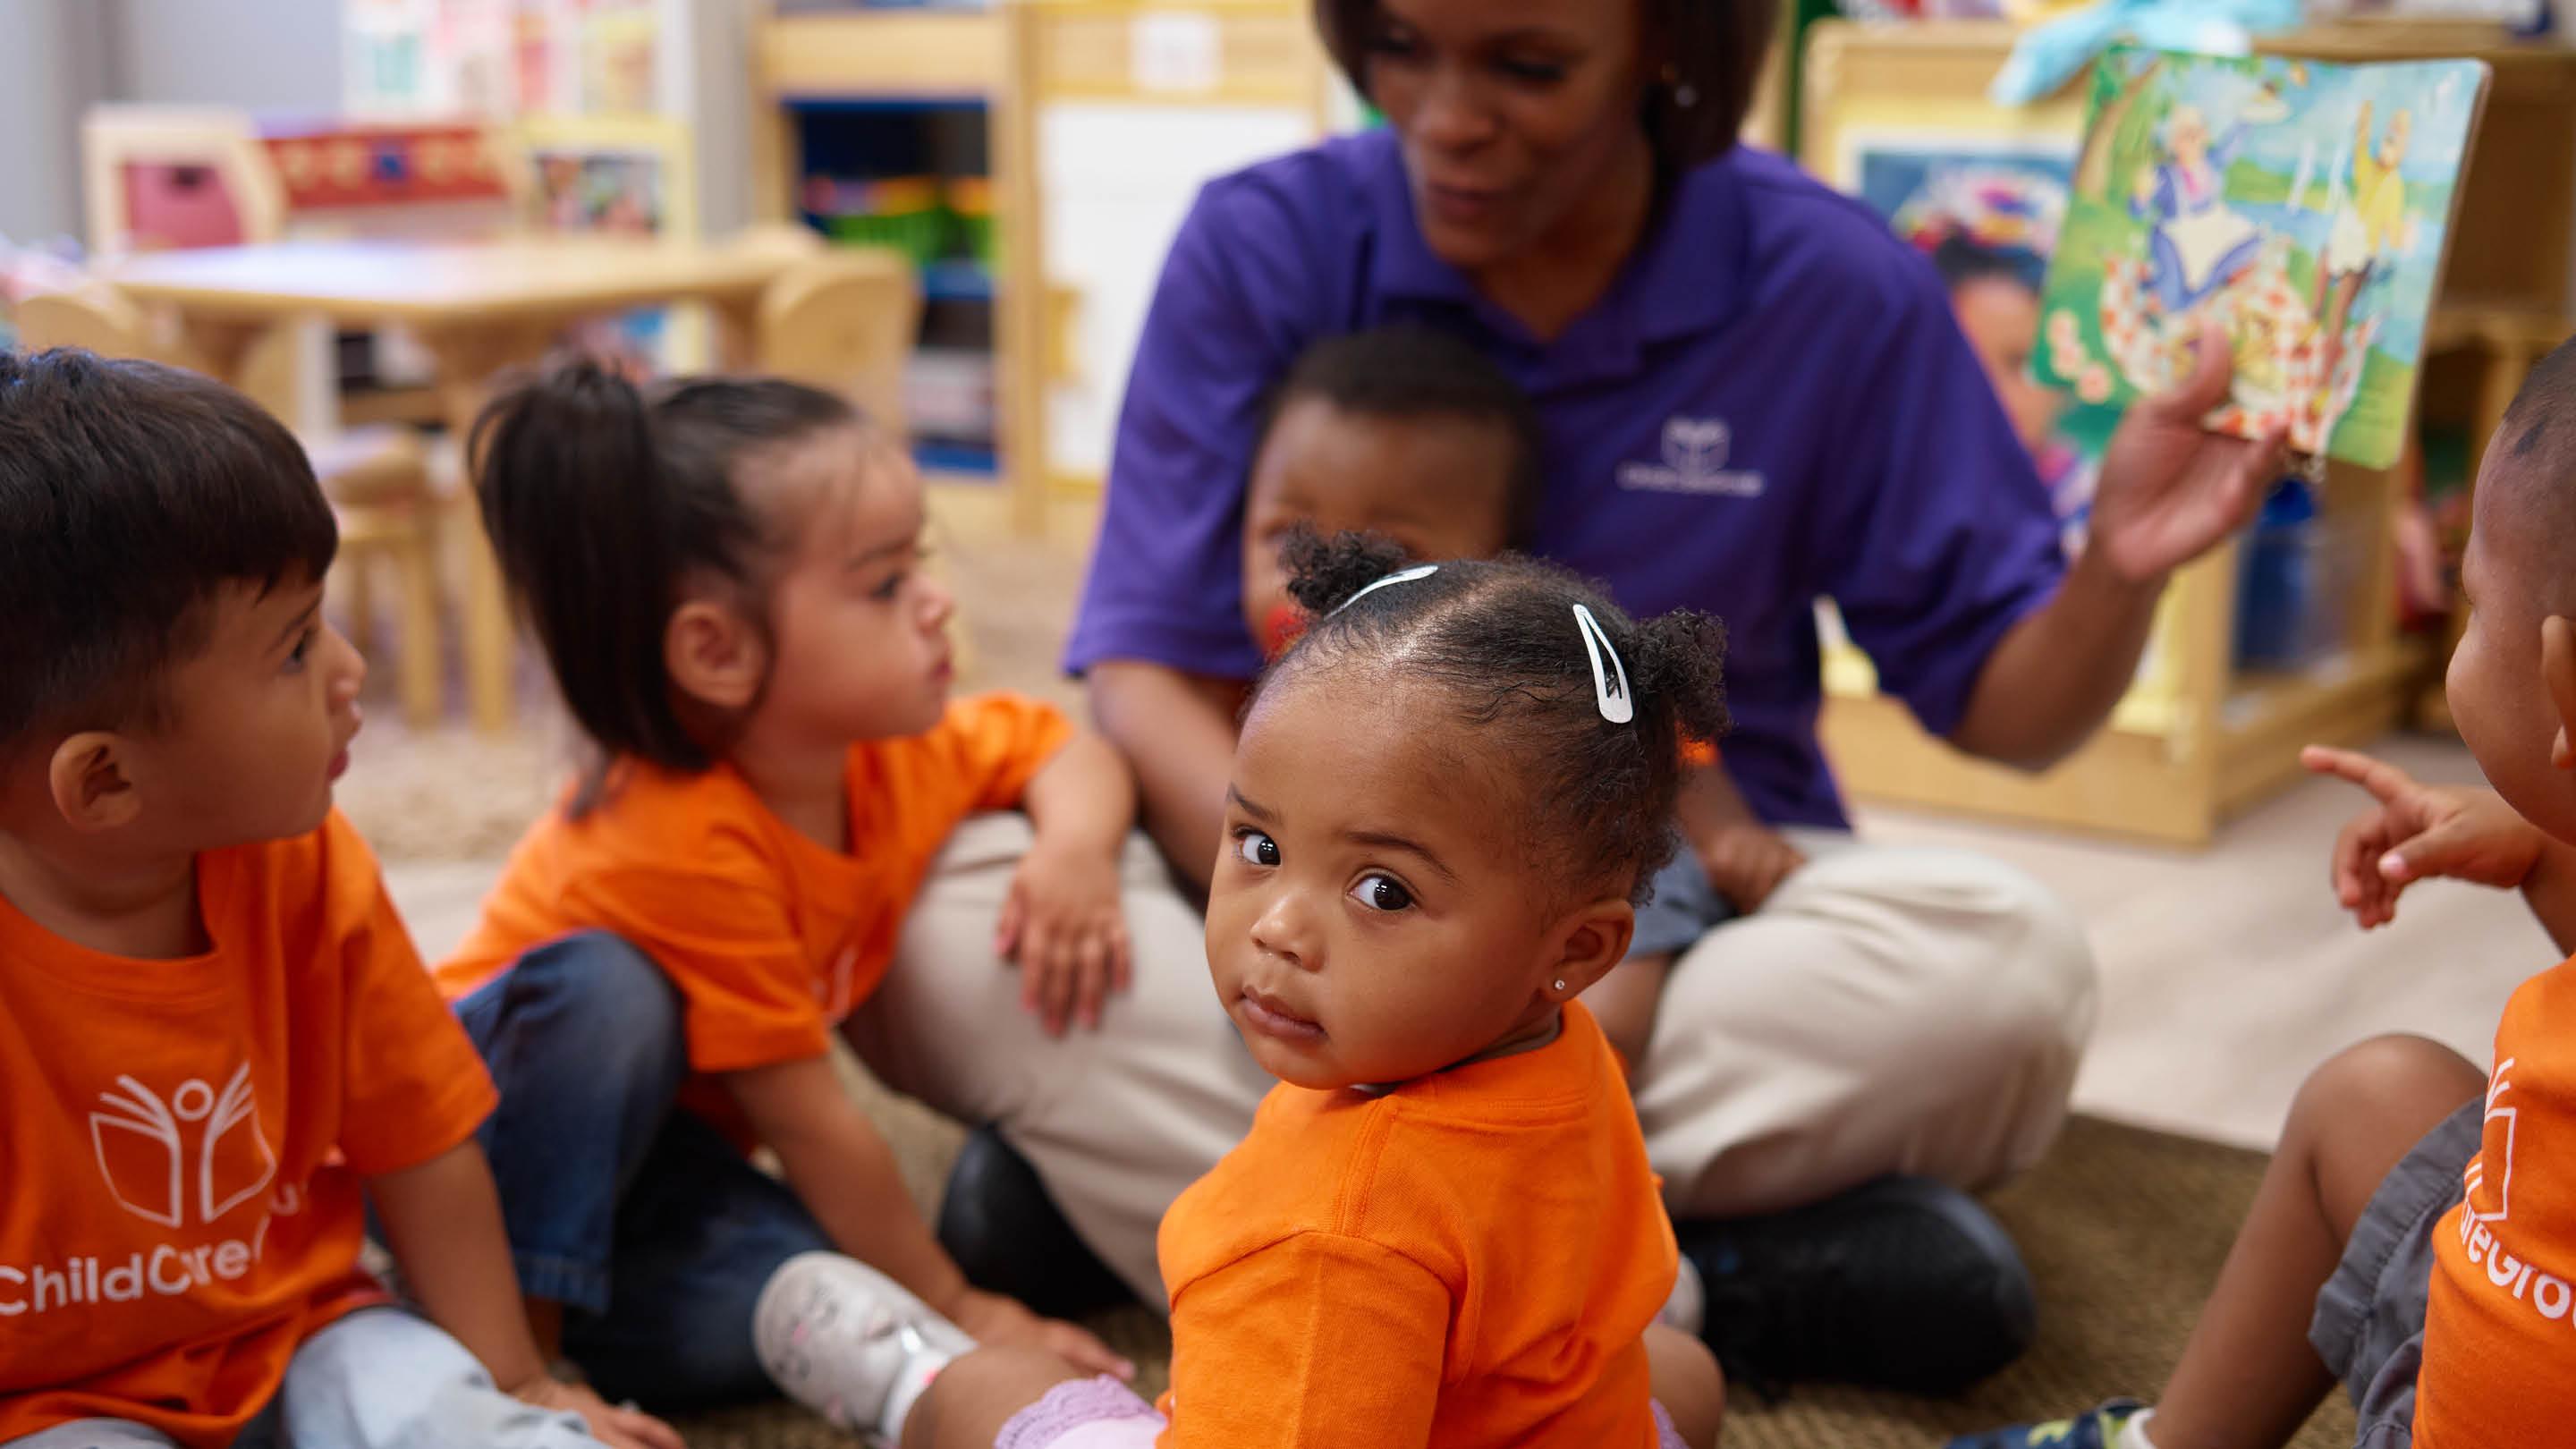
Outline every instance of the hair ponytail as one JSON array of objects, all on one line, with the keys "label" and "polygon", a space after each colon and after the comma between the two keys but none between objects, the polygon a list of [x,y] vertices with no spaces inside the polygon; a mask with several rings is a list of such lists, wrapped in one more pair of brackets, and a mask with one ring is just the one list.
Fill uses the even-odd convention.
[{"label": "hair ponytail", "polygon": [[684,382],[653,397],[605,366],[586,359],[566,363],[504,392],[483,410],[468,441],[484,523],[512,598],[542,646],[565,705],[602,757],[575,798],[576,810],[596,802],[608,762],[627,756],[684,772],[709,768],[721,743],[702,738],[684,718],[666,665],[665,634],[686,578],[702,573],[756,588],[761,564],[786,538],[745,501],[734,478],[744,453],[858,421],[848,404],[828,393],[778,380]]},{"label": "hair ponytail", "polygon": [[1683,610],[1636,622],[1626,650],[1642,708],[1669,718],[1681,742],[1714,742],[1732,728],[1722,678],[1727,639],[1723,624],[1712,614]]},{"label": "hair ponytail", "polygon": [[1281,547],[1281,560],[1289,577],[1288,590],[1293,600],[1316,619],[1332,613],[1379,579],[1404,566],[1407,557],[1401,547],[1382,535],[1345,532],[1327,537],[1302,524],[1293,530]]}]

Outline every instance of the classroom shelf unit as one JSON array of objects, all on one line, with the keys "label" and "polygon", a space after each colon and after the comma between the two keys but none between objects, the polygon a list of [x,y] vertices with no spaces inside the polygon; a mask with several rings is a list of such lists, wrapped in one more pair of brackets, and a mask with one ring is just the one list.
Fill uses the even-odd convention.
[{"label": "classroom shelf unit", "polygon": [[[2397,632],[2392,519],[2405,498],[2398,474],[2334,466],[2322,491],[2323,517],[2344,531],[2355,552],[2343,647],[2295,675],[2241,671],[2233,666],[2239,545],[2231,544],[2177,574],[2162,608],[2140,683],[2093,742],[2048,772],[2034,776],[1973,760],[1924,734],[1902,706],[1874,692],[1864,660],[1837,660],[1820,730],[1843,786],[1856,798],[2185,845],[2205,844],[2221,822],[2295,779],[2302,744],[2362,742],[2398,723],[2437,662],[2435,648]],[[2489,28],[2356,22],[2265,39],[2264,51],[2342,61],[2473,55],[2494,67],[2486,115],[2469,163],[2433,334],[2484,336],[2479,318],[2565,314],[2570,224],[2576,213],[2576,50],[2508,43]],[[2022,111],[2002,111],[1984,96],[2016,33],[2005,23],[1932,22],[1871,26],[1824,20],[1809,30],[1803,77],[1800,156],[1822,178],[1854,186],[1855,155],[1868,136],[1966,136],[1992,146],[2075,145],[2084,120],[2076,86]]]},{"label": "classroom shelf unit", "polygon": [[1206,0],[1176,5],[1113,0],[1012,0],[989,8],[796,4],[763,15],[755,36],[754,188],[763,219],[830,226],[803,194],[817,174],[857,180],[980,174],[989,235],[972,260],[951,248],[924,256],[925,348],[916,360],[915,395],[926,368],[957,384],[941,395],[974,392],[977,361],[994,420],[981,455],[954,437],[929,437],[922,456],[933,467],[977,462],[1008,484],[1014,521],[1031,532],[1043,526],[1051,496],[1096,493],[1104,473],[1107,431],[1156,270],[1188,200],[1208,177],[1311,140],[1325,128],[1329,71],[1306,5],[1288,0]]},{"label": "classroom shelf unit", "polygon": [[1009,15],[1001,8],[802,5],[761,14],[753,40],[753,160],[755,217],[768,223],[798,220],[837,240],[895,247],[918,266],[924,304],[921,334],[907,376],[907,420],[922,467],[948,481],[991,481],[1008,470],[1002,376],[1011,356],[1004,316],[1012,290],[999,284],[995,259],[977,254],[954,202],[969,190],[983,209],[1012,183],[1009,149],[1003,137]]}]

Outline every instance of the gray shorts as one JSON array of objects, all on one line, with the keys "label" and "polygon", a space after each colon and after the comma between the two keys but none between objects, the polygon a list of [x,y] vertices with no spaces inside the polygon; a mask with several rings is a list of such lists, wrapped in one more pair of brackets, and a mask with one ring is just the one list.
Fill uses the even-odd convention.
[{"label": "gray shorts", "polygon": [[2463,1173],[2481,1147],[2485,1101],[2474,1098],[2431,1130],[2388,1174],[2355,1224],[2343,1257],[2318,1298],[2309,1338],[2325,1364],[2346,1384],[2357,1414],[2356,1449],[2409,1449],[2433,1256],[2433,1231],[2440,1217],[2463,1200]]},{"label": "gray shorts", "polygon": [[1686,843],[1677,845],[1673,859],[1653,876],[1651,899],[1637,910],[1629,958],[1677,954],[1696,943],[1707,931],[1739,914],[1731,903],[1717,893],[1695,855]]}]

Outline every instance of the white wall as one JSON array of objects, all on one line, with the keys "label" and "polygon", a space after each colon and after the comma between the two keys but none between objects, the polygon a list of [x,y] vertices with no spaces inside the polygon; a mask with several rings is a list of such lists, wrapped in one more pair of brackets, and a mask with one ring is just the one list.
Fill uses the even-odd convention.
[{"label": "white wall", "polygon": [[0,236],[39,240],[80,230],[78,116],[107,93],[108,58],[104,9],[85,0],[0,0],[0,139]]},{"label": "white wall", "polygon": [[81,232],[79,119],[92,105],[107,101],[184,105],[234,105],[262,111],[329,113],[341,102],[340,0],[0,0],[0,186],[0,234],[28,240]]},{"label": "white wall", "polygon": [[140,103],[238,106],[258,111],[331,113],[342,105],[341,0],[71,0],[83,6],[93,4],[108,15],[112,46],[111,84],[115,100]]}]

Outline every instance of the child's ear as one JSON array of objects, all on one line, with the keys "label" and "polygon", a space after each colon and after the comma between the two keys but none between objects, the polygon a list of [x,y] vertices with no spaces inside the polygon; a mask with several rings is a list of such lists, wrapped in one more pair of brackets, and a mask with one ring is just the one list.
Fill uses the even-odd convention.
[{"label": "child's ear", "polygon": [[2552,743],[2552,764],[2561,770],[2576,769],[2576,622],[2564,616],[2552,616],[2542,620],[2543,641],[2542,680],[2560,724]]},{"label": "child's ear", "polygon": [[125,740],[108,731],[88,731],[66,738],[49,757],[47,777],[50,797],[65,822],[77,831],[96,832],[118,828],[131,823],[141,812],[142,798],[124,763]]},{"label": "child's ear", "polygon": [[709,706],[730,711],[746,709],[759,697],[768,669],[764,638],[739,611],[716,599],[702,596],[686,600],[674,612],[665,630],[665,665],[672,680],[683,693]]},{"label": "child's ear", "polygon": [[1551,937],[1558,945],[1543,981],[1540,994],[1558,1005],[1580,995],[1626,957],[1634,932],[1634,906],[1624,897],[1607,897],[1585,904],[1572,913]]}]

